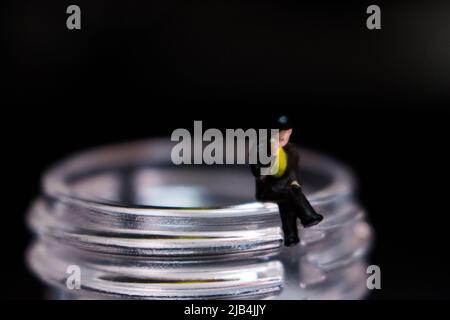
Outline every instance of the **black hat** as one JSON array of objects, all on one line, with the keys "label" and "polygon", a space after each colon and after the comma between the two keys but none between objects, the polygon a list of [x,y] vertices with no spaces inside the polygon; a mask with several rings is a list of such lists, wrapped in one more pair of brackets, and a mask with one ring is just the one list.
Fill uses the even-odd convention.
[{"label": "black hat", "polygon": [[292,123],[287,115],[282,115],[276,120],[274,129],[285,130],[292,129],[293,127]]}]

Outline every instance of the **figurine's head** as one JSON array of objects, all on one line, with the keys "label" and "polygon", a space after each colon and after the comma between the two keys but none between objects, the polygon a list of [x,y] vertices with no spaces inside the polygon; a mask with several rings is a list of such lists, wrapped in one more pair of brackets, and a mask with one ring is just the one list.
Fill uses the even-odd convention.
[{"label": "figurine's head", "polygon": [[292,124],[287,116],[283,115],[277,119],[276,126],[276,127],[279,131],[279,133],[278,137],[279,147],[283,147],[289,143],[289,140],[292,133]]},{"label": "figurine's head", "polygon": [[290,137],[292,133],[292,129],[285,129],[287,130],[283,130],[279,131],[279,147],[283,147],[286,146],[289,142]]}]

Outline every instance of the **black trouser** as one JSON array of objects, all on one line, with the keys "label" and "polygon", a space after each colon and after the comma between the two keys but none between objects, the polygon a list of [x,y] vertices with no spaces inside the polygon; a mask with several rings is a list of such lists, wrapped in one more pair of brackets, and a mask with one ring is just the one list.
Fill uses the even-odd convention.
[{"label": "black trouser", "polygon": [[304,222],[309,218],[316,213],[303,193],[304,192],[299,191],[298,194],[293,194],[284,200],[279,202],[278,203],[282,224],[282,228],[285,236],[298,236],[297,222],[297,218]]},{"label": "black trouser", "polygon": [[290,236],[298,237],[297,218],[298,218],[297,214],[296,205],[295,207],[292,203],[286,202],[279,202],[278,205],[281,219],[283,232],[285,237]]}]

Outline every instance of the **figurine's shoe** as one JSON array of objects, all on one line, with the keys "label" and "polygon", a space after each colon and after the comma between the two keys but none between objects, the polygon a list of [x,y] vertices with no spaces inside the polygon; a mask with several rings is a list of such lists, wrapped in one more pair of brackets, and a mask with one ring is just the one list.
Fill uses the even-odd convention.
[{"label": "figurine's shoe", "polygon": [[288,247],[295,246],[298,242],[299,244],[299,239],[297,235],[286,235],[284,239],[284,245]]},{"label": "figurine's shoe", "polygon": [[302,224],[305,228],[314,226],[321,222],[323,220],[323,216],[319,214],[315,213],[308,215],[301,218],[301,222]]},{"label": "figurine's shoe", "polygon": [[315,225],[319,223],[323,220],[323,216],[317,213],[313,207],[311,205],[302,191],[297,195],[297,199],[296,203],[298,207],[297,214],[302,224],[305,228],[314,226]]}]

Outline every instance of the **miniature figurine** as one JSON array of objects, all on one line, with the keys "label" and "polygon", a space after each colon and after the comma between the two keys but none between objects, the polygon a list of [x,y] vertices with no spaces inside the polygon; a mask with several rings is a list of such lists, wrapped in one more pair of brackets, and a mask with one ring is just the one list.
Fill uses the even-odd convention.
[{"label": "miniature figurine", "polygon": [[304,194],[300,182],[299,170],[300,168],[300,156],[298,148],[294,144],[288,143],[292,132],[292,126],[287,116],[283,116],[277,119],[275,126],[279,130],[278,137],[273,137],[278,140],[278,150],[274,150],[276,159],[276,171],[269,175],[260,175],[261,164],[251,166],[252,172],[255,177],[256,183],[256,200],[261,201],[277,202],[279,208],[284,236],[284,242],[285,246],[295,246],[299,241],[297,225],[297,218],[299,218],[303,227],[310,227],[315,225],[323,220],[323,216],[317,213],[311,205]]}]

